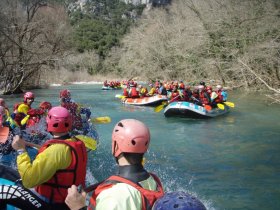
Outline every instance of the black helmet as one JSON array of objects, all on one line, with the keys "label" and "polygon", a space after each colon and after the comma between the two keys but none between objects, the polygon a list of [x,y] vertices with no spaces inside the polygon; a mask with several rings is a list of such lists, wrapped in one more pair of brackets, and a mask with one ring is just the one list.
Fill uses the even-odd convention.
[{"label": "black helmet", "polygon": [[201,85],[205,86],[205,82],[203,81],[201,81],[200,84]]}]

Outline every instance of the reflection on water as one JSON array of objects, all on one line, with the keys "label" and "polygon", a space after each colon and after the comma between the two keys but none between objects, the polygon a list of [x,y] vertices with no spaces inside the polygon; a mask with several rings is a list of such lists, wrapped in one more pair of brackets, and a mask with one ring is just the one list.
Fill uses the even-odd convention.
[{"label": "reflection on water", "polygon": [[[279,107],[275,105],[268,106],[264,104],[259,95],[247,95],[236,92],[229,95],[229,101],[234,102],[236,108],[232,109],[228,114],[214,119],[201,120],[178,118],[165,118],[162,111],[156,114],[153,107],[137,107],[124,105],[114,97],[122,91],[101,91],[99,85],[74,85],[68,87],[72,92],[74,100],[92,107],[92,113],[94,117],[103,116],[110,116],[113,123],[96,125],[100,140],[97,151],[89,153],[90,173],[96,180],[101,181],[115,171],[116,167],[115,161],[111,154],[111,133],[115,123],[124,118],[135,118],[144,122],[150,127],[152,140],[149,151],[146,156],[146,168],[158,174],[163,181],[166,191],[183,190],[195,195],[203,201],[209,209],[268,209],[272,210],[280,209],[280,193],[279,188],[280,166],[280,116]],[[37,101],[49,100],[54,105],[58,104],[58,91],[66,87],[56,87],[48,90],[36,90]],[[19,99],[10,98],[6,101],[10,107]]]}]

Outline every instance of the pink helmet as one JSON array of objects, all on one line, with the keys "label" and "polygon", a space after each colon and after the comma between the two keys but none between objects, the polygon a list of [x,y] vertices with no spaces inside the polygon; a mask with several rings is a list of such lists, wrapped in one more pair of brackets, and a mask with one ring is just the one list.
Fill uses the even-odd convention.
[{"label": "pink helmet", "polygon": [[26,92],[24,95],[24,102],[28,101],[26,100],[29,99],[34,99],[35,97],[35,95],[31,92]]},{"label": "pink helmet", "polygon": [[70,131],[72,127],[72,118],[70,114],[66,108],[57,106],[58,107],[54,107],[49,111],[46,119],[47,123],[47,130],[50,132],[55,132],[62,133]]},{"label": "pink helmet", "polygon": [[[114,128],[112,134],[112,153],[114,157],[118,157],[121,153],[141,153],[141,154],[146,152],[149,146],[150,140],[150,132],[148,127],[143,123],[137,120],[133,119],[124,119],[117,123]],[[117,147],[116,152],[115,149],[116,145]]]},{"label": "pink helmet", "polygon": [[61,90],[60,93],[60,98],[71,98],[71,94],[69,90],[67,89],[63,89],[65,90]]}]

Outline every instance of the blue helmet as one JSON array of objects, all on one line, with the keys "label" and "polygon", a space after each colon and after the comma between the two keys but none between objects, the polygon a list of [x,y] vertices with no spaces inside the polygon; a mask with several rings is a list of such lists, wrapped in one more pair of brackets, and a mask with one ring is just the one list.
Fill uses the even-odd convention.
[{"label": "blue helmet", "polygon": [[165,195],[158,199],[155,203],[153,207],[153,210],[206,210],[206,208],[201,201],[200,201],[195,197],[187,193],[183,192],[168,192],[170,193],[165,193]]}]

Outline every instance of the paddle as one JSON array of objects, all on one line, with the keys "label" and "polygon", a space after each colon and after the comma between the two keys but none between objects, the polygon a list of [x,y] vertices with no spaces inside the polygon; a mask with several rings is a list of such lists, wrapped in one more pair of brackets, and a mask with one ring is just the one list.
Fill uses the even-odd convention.
[{"label": "paddle", "polygon": [[228,101],[224,102],[223,103],[230,107],[234,108],[235,106],[236,105],[232,102],[226,102]]},{"label": "paddle", "polygon": [[25,141],[25,143],[26,145],[34,148],[38,150],[39,149],[41,148],[41,145],[32,143],[30,142]]},{"label": "paddle", "polygon": [[217,106],[219,109],[224,110],[225,108],[223,104],[219,103],[218,102]]},{"label": "paddle", "polygon": [[[91,137],[83,135],[78,135],[73,137],[75,138],[83,142],[84,142],[84,143],[86,147],[87,148],[91,150],[96,150],[97,146],[97,141]],[[39,149],[41,148],[41,145],[36,144],[29,142],[25,141],[25,143],[26,145],[34,148]]]},{"label": "paddle", "polygon": [[155,113],[156,112],[159,112],[166,106],[171,103],[181,95],[177,95],[177,96],[168,102],[165,101],[161,102],[163,103],[154,108]]},{"label": "paddle", "polygon": [[111,118],[109,116],[105,116],[103,117],[98,117],[90,119],[90,122],[98,124],[110,123],[111,122]]},{"label": "paddle", "polygon": [[161,102],[163,103],[154,108],[155,113],[156,112],[160,112],[167,104],[168,106],[168,102]]},{"label": "paddle", "polygon": [[78,135],[74,137],[78,139],[79,139],[79,140],[84,142],[85,146],[89,149],[94,150],[96,150],[97,146],[97,141],[91,137],[83,135]]},{"label": "paddle", "polygon": [[126,96],[118,94],[114,96],[117,98],[122,99],[126,98]]},{"label": "paddle", "polygon": [[[75,138],[83,142],[84,142],[86,148],[93,150],[96,150],[97,146],[97,141],[91,137],[83,135],[78,135],[73,137]],[[41,148],[41,145],[36,144],[29,142],[25,141],[25,143],[26,145],[34,148],[39,149]]]}]

